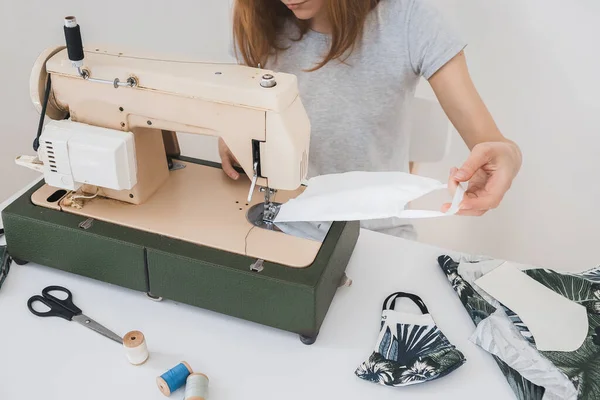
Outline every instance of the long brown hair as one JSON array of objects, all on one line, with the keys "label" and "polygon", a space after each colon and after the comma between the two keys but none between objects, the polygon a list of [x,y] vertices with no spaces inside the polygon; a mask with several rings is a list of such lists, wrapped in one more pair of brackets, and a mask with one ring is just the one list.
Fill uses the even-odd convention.
[{"label": "long brown hair", "polygon": [[[265,66],[267,58],[277,52],[284,50],[278,43],[277,38],[286,20],[293,21],[299,29],[300,37],[293,39],[299,41],[309,28],[308,21],[299,20],[294,15],[280,0],[235,0],[233,16],[233,31],[235,43],[236,54],[241,53],[244,64],[255,67],[259,65]],[[330,50],[324,57],[324,59],[309,71],[319,69],[331,60],[340,59],[343,63],[353,50],[362,34],[365,20],[369,12],[378,4],[380,0],[326,0],[326,6],[332,29]]]}]

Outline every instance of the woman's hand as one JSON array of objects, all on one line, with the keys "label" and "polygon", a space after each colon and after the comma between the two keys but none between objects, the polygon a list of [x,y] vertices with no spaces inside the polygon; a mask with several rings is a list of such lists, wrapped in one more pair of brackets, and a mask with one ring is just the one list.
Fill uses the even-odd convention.
[{"label": "woman's hand", "polygon": [[239,177],[239,173],[234,169],[234,165],[239,163],[221,137],[218,142],[218,148],[222,166],[223,171],[232,179],[237,180]]},{"label": "woman's hand", "polygon": [[[460,169],[451,168],[448,186],[453,193],[460,182],[468,182],[468,187],[459,208],[457,215],[480,216],[490,210],[498,207],[520,169],[522,161],[522,157],[518,146],[509,141],[502,142],[484,142],[474,146],[469,157]],[[449,202],[442,207],[442,211],[446,212],[450,207]]]},{"label": "woman's hand", "polygon": [[[479,95],[469,74],[464,53],[462,51],[428,79],[446,114],[471,151],[470,156],[460,169],[452,168],[448,187],[454,192],[459,182],[469,182],[467,190],[460,206],[459,215],[479,216],[499,205],[521,167],[521,153],[517,145],[502,135],[485,104]],[[444,212],[448,210],[450,204],[446,204],[441,208]]]}]

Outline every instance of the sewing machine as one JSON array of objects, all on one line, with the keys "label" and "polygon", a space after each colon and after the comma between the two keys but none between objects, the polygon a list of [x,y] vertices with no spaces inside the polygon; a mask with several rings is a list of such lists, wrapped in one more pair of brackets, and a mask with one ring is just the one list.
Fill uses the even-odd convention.
[{"label": "sewing machine", "polygon": [[[45,178],[5,209],[2,214],[9,253],[18,264],[33,262],[146,293],[151,299],[171,299],[299,334],[304,344],[314,343],[337,288],[347,280],[344,272],[358,237],[358,223],[334,222],[322,241],[284,233],[273,221],[279,205],[301,193],[308,169],[310,123],[298,94],[297,81],[293,75],[232,64],[199,63],[140,56],[94,47],[83,49],[79,27],[74,17],[67,17],[64,28],[67,45],[46,50],[35,63],[30,80],[31,99],[41,115],[40,128],[34,146],[38,155],[17,157],[16,163],[40,172]],[[227,177],[216,163],[181,156],[176,132],[222,137],[238,161],[241,178],[235,181]]]}]

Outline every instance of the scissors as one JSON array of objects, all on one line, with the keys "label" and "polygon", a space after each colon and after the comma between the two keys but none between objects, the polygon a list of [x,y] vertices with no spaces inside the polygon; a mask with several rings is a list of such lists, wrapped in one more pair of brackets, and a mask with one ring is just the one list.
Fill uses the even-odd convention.
[{"label": "scissors", "polygon": [[[123,341],[121,337],[90,318],[83,314],[81,309],[76,306],[72,301],[73,297],[71,292],[66,288],[59,286],[48,286],[42,290],[42,295],[34,295],[27,301],[28,309],[35,315],[41,317],[59,317],[71,321],[75,321],[88,328],[118,343],[123,344]],[[41,302],[50,308],[50,310],[43,312],[36,311],[32,306],[35,302]],[[56,297],[49,293],[52,291],[62,292],[67,294],[67,298],[63,300]]]}]

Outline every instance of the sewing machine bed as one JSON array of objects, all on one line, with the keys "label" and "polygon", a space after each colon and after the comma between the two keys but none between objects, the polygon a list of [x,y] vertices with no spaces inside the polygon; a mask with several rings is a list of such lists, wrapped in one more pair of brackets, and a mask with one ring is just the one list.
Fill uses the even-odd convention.
[{"label": "sewing machine bed", "polygon": [[[308,240],[292,237],[293,241],[286,245],[288,249],[295,247],[312,259],[309,265],[293,266],[265,259],[262,271],[252,271],[250,267],[257,259],[256,255],[269,247],[270,235],[284,235],[258,228],[252,229],[249,238],[256,232],[265,237],[257,238],[257,242],[265,241],[264,246],[258,244],[251,255],[195,243],[179,238],[177,234],[160,234],[150,231],[151,225],[139,229],[96,218],[86,230],[79,225],[89,217],[73,212],[60,211],[60,207],[43,207],[32,203],[32,195],[45,186],[42,180],[3,210],[2,215],[9,254],[21,265],[28,261],[147,293],[154,296],[181,302],[299,334],[305,343],[311,343],[316,337],[341,280],[358,238],[360,225],[356,222],[335,222],[323,242],[309,245]],[[185,168],[171,173],[191,171],[197,166],[222,175],[217,164],[182,157],[180,161],[189,165]],[[200,179],[193,193],[207,198],[213,196],[219,201],[218,195]],[[239,203],[222,205],[245,215],[245,197],[240,193]],[[215,221],[222,217],[215,211],[211,229],[218,226]],[[174,216],[180,216],[187,210],[172,210]],[[168,212],[159,221],[169,225],[165,220],[170,218]],[[252,199],[258,203],[263,199],[259,193]],[[227,236],[226,228],[214,236]],[[271,247],[284,246],[274,240]],[[149,224],[159,220],[150,218]],[[284,252],[274,252],[278,257]],[[192,186],[190,181],[186,180],[187,186]]]},{"label": "sewing machine bed", "polygon": [[[179,160],[177,164],[184,167],[170,171],[168,180],[144,203],[140,205],[131,204],[112,199],[101,197],[86,200],[81,209],[70,206],[65,196],[61,201],[48,201],[49,196],[57,189],[46,186],[33,194],[32,200],[35,205],[57,207],[63,211],[79,215],[198,244],[259,259],[267,260],[290,267],[302,268],[312,264],[321,246],[320,242],[257,227],[248,221],[246,214],[250,207],[264,202],[264,195],[256,187],[250,204],[246,201],[250,182],[244,174],[237,182],[229,178],[218,168]],[[300,194],[301,189],[293,192],[279,191],[273,197],[273,201],[284,202]]]}]

